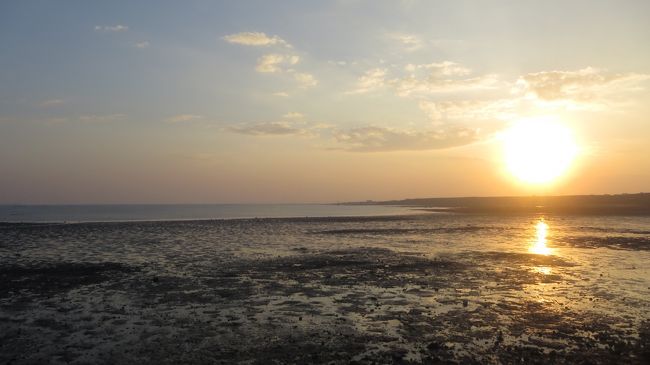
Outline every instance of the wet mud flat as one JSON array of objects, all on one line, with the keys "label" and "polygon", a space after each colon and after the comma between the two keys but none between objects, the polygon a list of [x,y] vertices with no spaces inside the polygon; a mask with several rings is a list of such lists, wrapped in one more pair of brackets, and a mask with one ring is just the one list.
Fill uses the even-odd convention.
[{"label": "wet mud flat", "polygon": [[[0,362],[15,364],[42,363],[249,363],[258,364],[281,363],[589,363],[648,363],[650,359],[650,323],[642,313],[636,316],[604,310],[618,300],[605,291],[584,292],[576,288],[572,262],[556,257],[521,253],[473,252],[428,257],[418,252],[398,252],[383,248],[362,247],[314,252],[307,248],[297,248],[294,254],[281,257],[231,260],[190,272],[164,272],[148,264],[37,262],[0,266]],[[647,303],[623,303],[646,310]]]}]

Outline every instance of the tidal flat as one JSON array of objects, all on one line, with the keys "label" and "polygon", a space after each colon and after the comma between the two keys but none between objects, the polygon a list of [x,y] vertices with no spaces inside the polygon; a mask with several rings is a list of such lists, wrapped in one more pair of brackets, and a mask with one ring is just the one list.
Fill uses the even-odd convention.
[{"label": "tidal flat", "polygon": [[52,363],[160,364],[379,363],[421,364],[452,363],[590,363],[650,363],[650,217],[551,216],[529,215],[498,216],[461,214],[427,214],[385,217],[358,217],[51,224],[3,224],[0,228],[0,363],[15,364]]}]

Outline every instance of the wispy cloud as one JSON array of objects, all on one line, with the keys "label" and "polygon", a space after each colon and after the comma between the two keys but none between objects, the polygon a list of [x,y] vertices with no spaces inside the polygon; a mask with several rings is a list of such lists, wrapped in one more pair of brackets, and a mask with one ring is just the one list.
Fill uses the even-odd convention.
[{"label": "wispy cloud", "polygon": [[424,44],[423,40],[418,36],[413,34],[397,33],[389,33],[388,35],[389,39],[399,42],[401,44],[405,51],[410,52],[415,51],[422,48]]},{"label": "wispy cloud", "polygon": [[297,127],[286,121],[277,121],[275,122],[265,122],[250,124],[232,126],[226,129],[233,133],[255,136],[277,136],[300,135],[308,134],[308,130]]},{"label": "wispy cloud", "polygon": [[175,115],[170,117],[165,120],[168,123],[180,123],[189,122],[191,121],[200,120],[204,118],[202,115],[188,114],[178,114],[180,115]]},{"label": "wispy cloud", "polygon": [[[295,65],[300,62],[301,58],[292,51],[287,51],[280,53],[272,53],[263,55],[258,58],[255,70],[261,73],[278,73],[282,72],[288,75],[292,75],[293,79],[299,83],[299,87],[304,89],[316,86],[319,82],[311,73],[303,72],[299,72],[291,66]],[[225,36],[221,38],[230,43],[240,44],[250,46],[262,46],[281,45],[287,48],[293,48],[288,42],[277,36],[269,36],[261,32],[243,32]],[[288,95],[285,91],[272,94],[276,96],[287,97]]]},{"label": "wispy cloud", "polygon": [[43,108],[57,106],[64,104],[65,104],[65,100],[61,99],[47,99],[49,100],[45,100],[38,104],[38,106]]},{"label": "wispy cloud", "polygon": [[136,42],[134,46],[137,48],[143,49],[144,48],[148,48],[150,46],[150,42],[146,41],[142,41],[140,42]]},{"label": "wispy cloud", "polygon": [[286,47],[291,48],[290,44],[278,36],[277,35],[269,36],[262,32],[241,32],[221,37],[226,41],[230,43],[243,45],[250,46],[264,46],[281,45]]},{"label": "wispy cloud", "polygon": [[388,70],[380,68],[376,68],[367,71],[361,76],[357,79],[357,83],[355,89],[349,91],[346,93],[351,94],[366,93],[372,91],[382,88],[385,84],[385,78]]},{"label": "wispy cloud", "polygon": [[476,77],[459,79],[455,78],[446,78],[430,77],[422,78],[412,75],[404,78],[391,80],[391,84],[398,95],[403,97],[415,95],[420,96],[429,94],[444,93],[450,93],[467,92],[481,90],[499,89],[500,81],[496,75],[484,75]]},{"label": "wispy cloud", "polygon": [[108,32],[123,32],[128,30],[129,28],[128,26],[120,24],[116,24],[118,25],[103,25],[105,26],[96,25],[94,28],[95,31]]},{"label": "wispy cloud", "polygon": [[[429,82],[424,84],[416,82],[411,86],[404,79],[395,84],[398,95],[405,96],[420,96],[419,107],[436,125],[451,121],[461,121],[470,122],[496,120],[507,121],[525,116],[562,110],[567,111],[589,110],[594,111],[611,109],[611,105],[622,105],[630,101],[630,92],[641,90],[643,82],[650,79],[650,75],[634,73],[609,73],[603,70],[588,67],[577,71],[545,71],[525,74],[519,77],[516,82],[502,82],[497,80],[496,76],[481,81],[485,76],[457,81],[449,83],[445,80],[442,84]],[[474,87],[499,88],[502,95],[509,93],[508,97],[478,99],[428,100],[424,91],[432,91],[434,87],[443,90],[456,89],[465,87],[469,90]]]},{"label": "wispy cloud", "polygon": [[123,120],[126,118],[126,114],[109,114],[107,115],[83,115],[79,117],[79,120],[83,122],[93,123],[112,122],[116,121]]},{"label": "wispy cloud", "polygon": [[417,70],[426,70],[430,72],[432,76],[463,76],[467,75],[471,73],[470,69],[455,62],[447,61],[437,63],[421,64],[408,64],[405,68],[406,71],[413,72]]},{"label": "wispy cloud", "polygon": [[355,152],[380,152],[426,150],[445,149],[470,144],[479,140],[479,128],[472,128],[456,125],[448,124],[432,129],[420,130],[412,129],[408,130],[404,129],[381,127],[371,125],[357,128],[341,129],[332,124],[319,122],[315,123],[307,121],[302,113],[290,112],[283,116],[284,120],[258,123],[246,123],[227,127],[224,131],[256,137],[273,136],[293,136],[317,138],[323,141],[333,141],[335,145],[327,149]]},{"label": "wispy cloud", "polygon": [[293,55],[271,54],[266,54],[259,58],[256,67],[256,71],[264,73],[271,73],[280,72],[284,71],[283,65],[294,65],[299,62],[300,59],[299,56]]},{"label": "wispy cloud", "polygon": [[339,147],[335,148],[353,152],[378,152],[418,150],[431,150],[451,148],[469,144],[475,142],[478,138],[478,130],[459,127],[435,130],[421,131],[413,131],[371,126],[344,130],[339,130],[334,133],[334,137]]},{"label": "wispy cloud", "polygon": [[283,114],[283,118],[288,119],[302,119],[305,117],[304,114],[297,112],[289,112],[284,115]]},{"label": "wispy cloud", "polygon": [[317,85],[318,84],[318,80],[311,74],[307,73],[294,73],[294,78],[300,85],[300,87],[305,88],[313,87]]},{"label": "wispy cloud", "polygon": [[426,113],[431,120],[437,123],[444,121],[462,121],[469,122],[491,120],[510,120],[518,116],[517,109],[519,101],[516,99],[498,99],[496,100],[457,100],[435,101],[421,100],[418,105],[421,110]]},{"label": "wispy cloud", "polygon": [[367,71],[357,79],[356,87],[346,93],[350,94],[367,93],[388,86],[399,96],[403,97],[412,96],[420,96],[435,93],[448,93],[477,90],[493,89],[499,87],[499,81],[496,75],[487,75],[465,78],[471,71],[467,68],[457,63],[449,61],[418,65],[408,64],[403,68],[409,75],[404,76],[402,72],[389,78],[387,68],[375,68]]},{"label": "wispy cloud", "polygon": [[229,132],[254,136],[287,136],[291,135],[300,136],[313,136],[312,129],[320,129],[305,120],[305,115],[298,112],[289,112],[284,114],[280,120],[252,123],[243,123],[230,126],[224,129]]},{"label": "wispy cloud", "polygon": [[526,74],[520,77],[517,82],[517,87],[522,91],[541,100],[552,101],[563,99],[567,99],[579,102],[591,102],[615,94],[628,91],[639,90],[641,82],[650,79],[650,74],[624,73],[616,74],[590,67],[576,71],[547,71]]}]

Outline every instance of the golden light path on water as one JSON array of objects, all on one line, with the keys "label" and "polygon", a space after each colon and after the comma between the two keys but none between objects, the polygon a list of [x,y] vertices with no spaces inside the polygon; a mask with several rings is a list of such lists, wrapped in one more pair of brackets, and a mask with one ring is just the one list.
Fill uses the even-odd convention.
[{"label": "golden light path on water", "polygon": [[[548,226],[542,217],[535,226],[536,232],[536,239],[529,248],[529,252],[535,254],[547,256],[552,253],[552,249],[547,246],[547,240]],[[549,266],[539,266],[533,269],[540,274],[547,275],[551,274],[552,270]]]},{"label": "golden light path on water", "polygon": [[529,252],[536,254],[545,255],[551,255],[551,249],[547,245],[547,240],[546,238],[548,230],[548,226],[542,218],[535,226],[536,230],[536,239],[533,243],[531,247],[529,248]]}]

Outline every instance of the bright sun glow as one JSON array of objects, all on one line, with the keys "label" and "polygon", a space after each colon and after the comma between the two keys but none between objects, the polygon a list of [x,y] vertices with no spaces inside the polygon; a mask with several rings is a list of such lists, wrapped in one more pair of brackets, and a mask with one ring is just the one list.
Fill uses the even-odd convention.
[{"label": "bright sun glow", "polygon": [[577,147],[570,130],[566,127],[550,119],[530,119],[520,121],[503,134],[505,162],[510,173],[520,180],[527,183],[538,184],[548,183],[558,178],[569,168],[577,153]]}]

